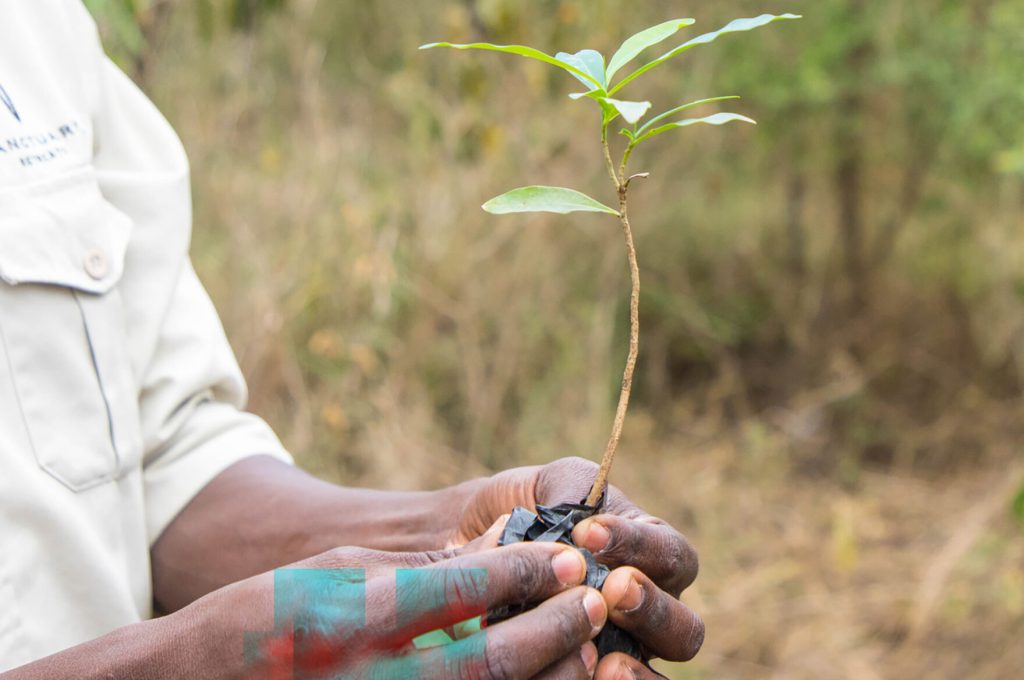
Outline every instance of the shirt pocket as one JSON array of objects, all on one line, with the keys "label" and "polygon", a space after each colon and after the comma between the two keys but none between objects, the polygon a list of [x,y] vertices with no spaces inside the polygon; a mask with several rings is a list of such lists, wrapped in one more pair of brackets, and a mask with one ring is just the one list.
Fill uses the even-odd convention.
[{"label": "shirt pocket", "polygon": [[12,423],[12,414],[0,414],[0,427],[24,426],[38,465],[72,491],[81,491],[118,478],[137,466],[141,458],[141,441],[138,412],[138,391],[130,364],[124,311],[118,288],[133,222],[104,199],[90,167],[0,196],[0,337],[19,402],[21,423]]}]

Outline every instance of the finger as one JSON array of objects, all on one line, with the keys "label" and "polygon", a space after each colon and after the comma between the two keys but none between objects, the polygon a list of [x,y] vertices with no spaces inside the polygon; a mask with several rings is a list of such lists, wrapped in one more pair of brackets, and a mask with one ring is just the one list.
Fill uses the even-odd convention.
[{"label": "finger", "polygon": [[637,659],[621,653],[613,653],[603,658],[598,665],[595,675],[595,680],[647,680],[664,679],[664,676],[656,672]]},{"label": "finger", "polygon": [[666,591],[677,596],[696,579],[698,568],[698,558],[696,552],[685,538],[668,524],[656,518],[630,519],[616,515],[603,514],[585,520],[575,527],[572,536],[576,545],[589,549],[598,561],[614,569],[621,566],[633,566],[645,573]]},{"label": "finger", "polygon": [[705,631],[703,622],[698,615],[681,602],[656,586],[651,580],[638,570],[630,567],[624,567],[611,572],[601,590],[609,609],[609,618],[616,625],[633,635],[652,655],[671,661],[688,661],[694,657],[703,643]]},{"label": "finger", "polygon": [[588,642],[580,649],[578,654],[571,654],[546,669],[534,677],[534,680],[590,680],[595,672],[598,660],[598,652],[596,647],[592,642]]},{"label": "finger", "polygon": [[536,608],[490,628],[487,632],[487,667],[496,677],[520,678],[531,677],[555,661],[579,650],[582,645],[596,636],[607,620],[607,607],[602,596],[595,590],[588,588],[575,588],[570,591],[549,599]]},{"label": "finger", "polygon": [[485,614],[488,610],[506,605],[538,602],[579,585],[585,578],[586,564],[580,552],[568,546],[550,543],[523,543],[485,551],[466,554],[422,568],[398,572],[395,579],[379,578],[368,583],[366,596],[367,626],[359,635],[375,646],[401,645],[413,637]]},{"label": "finger", "polygon": [[446,544],[446,549],[454,550],[460,554],[464,552],[470,552],[488,549],[498,547],[500,538],[506,524],[511,515],[509,514],[503,514],[481,535],[467,543],[462,542],[458,539],[453,539]]},{"label": "finger", "polygon": [[465,546],[465,549],[471,549],[475,551],[481,551],[496,548],[500,546],[500,539],[506,525],[511,516],[510,514],[504,514],[497,519],[485,533]]},{"label": "finger", "polygon": [[533,677],[569,655],[579,656],[581,647],[598,633],[606,620],[607,612],[602,596],[593,589],[578,587],[547,600],[536,608],[450,645],[408,654],[398,658],[374,662],[371,671],[361,675],[378,677],[469,678],[483,680],[507,680]]},{"label": "finger", "polygon": [[498,547],[499,537],[510,515],[503,515],[483,535],[464,545],[449,545],[444,550],[415,552],[403,552],[381,551],[357,547],[341,547],[325,552],[292,565],[296,568],[335,569],[364,569],[366,581],[395,569],[425,567],[464,554],[484,551]]},{"label": "finger", "polygon": [[331,550],[293,564],[285,568],[292,569],[339,570],[358,569],[367,581],[382,575],[391,574],[397,569],[425,567],[440,561],[450,559],[456,555],[455,551],[449,550],[426,552],[389,552],[356,547],[343,547]]}]

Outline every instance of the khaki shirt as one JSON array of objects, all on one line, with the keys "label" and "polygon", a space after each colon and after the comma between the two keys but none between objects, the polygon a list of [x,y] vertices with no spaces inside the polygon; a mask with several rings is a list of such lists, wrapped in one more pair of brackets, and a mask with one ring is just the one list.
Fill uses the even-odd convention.
[{"label": "khaki shirt", "polygon": [[265,422],[243,411],[246,387],[214,309],[191,266],[188,254],[191,214],[187,158],[177,137],[155,107],[103,55],[93,22],[78,0],[0,0],[0,349],[0,672],[151,616],[152,604],[149,550],[162,531],[205,484],[232,463],[258,453],[290,459]]}]

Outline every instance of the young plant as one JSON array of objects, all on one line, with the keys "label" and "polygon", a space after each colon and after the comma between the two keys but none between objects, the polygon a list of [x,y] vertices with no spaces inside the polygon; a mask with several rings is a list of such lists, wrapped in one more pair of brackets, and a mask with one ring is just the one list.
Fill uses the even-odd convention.
[{"label": "young plant", "polygon": [[[723,112],[697,118],[677,118],[678,114],[698,105],[739,98],[735,96],[711,97],[676,106],[641,123],[652,107],[652,102],[627,100],[621,91],[651,70],[695,47],[710,43],[725,34],[751,30],[779,20],[801,18],[794,14],[765,15],[735,20],[719,30],[701,35],[681,44],[617,80],[619,72],[649,48],[661,43],[696,21],[688,18],[671,20],[646,29],[626,40],[607,62],[601,53],[587,48],[573,54],[562,52],[552,56],[533,48],[516,45],[434,43],[423,45],[420,49],[440,47],[487,50],[512,54],[543,62],[568,72],[586,87],[586,91],[568,95],[574,100],[591,100],[599,108],[601,144],[605,166],[617,196],[617,208],[610,207],[576,190],[561,187],[529,186],[512,190],[485,203],[483,209],[494,214],[545,212],[564,214],[575,212],[605,213],[617,217],[623,232],[631,277],[629,348],[615,417],[598,473],[584,505],[595,509],[603,495],[619,443],[629,402],[639,346],[639,270],[628,208],[629,190],[633,180],[649,177],[648,173],[627,174],[630,159],[636,149],[664,133],[696,124],[720,125],[733,121],[756,122],[744,115]],[[619,163],[614,164],[608,129],[619,117],[627,124],[618,132],[627,139]]]},{"label": "young plant", "polygon": [[[599,107],[601,148],[606,169],[617,194],[617,208],[610,207],[574,189],[533,185],[509,191],[485,203],[483,209],[492,213],[551,212],[561,214],[576,212],[606,213],[617,217],[623,231],[631,277],[629,348],[615,417],[598,473],[588,495],[582,503],[565,503],[552,507],[538,505],[533,511],[520,507],[514,509],[498,542],[502,545],[524,541],[559,541],[572,544],[571,531],[576,524],[599,511],[621,436],[630,397],[639,344],[639,270],[628,208],[629,190],[633,180],[648,177],[647,173],[628,174],[629,159],[638,147],[666,132],[699,123],[718,125],[733,121],[755,122],[737,113],[718,113],[699,118],[676,118],[691,107],[738,97],[732,96],[706,98],[675,107],[641,123],[652,107],[651,102],[628,100],[618,93],[647,72],[694,47],[709,43],[727,33],[751,30],[777,20],[801,18],[791,14],[763,16],[735,20],[719,30],[689,40],[615,81],[616,75],[644,51],[664,41],[695,22],[691,19],[676,19],[649,28],[626,40],[609,60],[593,49],[550,55],[530,47],[494,45],[487,43],[457,44],[446,42],[423,45],[421,49],[440,47],[487,50],[514,54],[543,62],[568,72],[586,87],[586,91],[569,95],[574,100],[590,99]],[[600,658],[617,651],[644,660],[646,651],[631,635],[609,622],[594,640]],[[581,548],[588,565],[586,585],[600,589],[610,570]],[[627,124],[619,131],[626,139],[619,164],[615,165],[608,133],[612,124],[620,118]],[[488,620],[494,622],[518,614],[526,605],[488,611]]]},{"label": "young plant", "polygon": [[[739,97],[733,95],[712,97],[681,104],[640,124],[651,108],[651,101],[633,101],[624,96],[623,90],[643,75],[693,47],[707,44],[726,34],[752,30],[782,19],[801,18],[796,14],[764,14],[751,18],[739,18],[717,31],[700,35],[657,57],[615,83],[615,76],[646,49],[669,39],[681,30],[694,24],[693,18],[677,18],[642,31],[628,40],[607,60],[597,50],[585,49],[573,54],[560,52],[552,56],[534,48],[518,45],[431,43],[419,48],[445,47],[489,50],[514,54],[541,61],[568,73],[584,85],[588,91],[569,94],[570,99],[592,99],[600,110],[602,151],[606,168],[617,198],[617,208],[611,208],[573,189],[556,186],[523,186],[484,203],[482,209],[498,215],[526,212],[549,212],[563,214],[574,212],[594,212],[614,215],[622,225],[632,284],[630,295],[630,344],[615,416],[597,475],[586,502],[587,506],[595,507],[604,492],[628,411],[640,339],[640,275],[629,212],[629,193],[632,180],[648,177],[648,173],[628,174],[630,160],[636,148],[663,133],[697,124],[720,125],[734,121],[754,123],[750,118],[738,114],[720,113],[700,118],[676,118],[680,114],[698,105]],[[627,123],[619,132],[627,138],[620,163],[614,165],[607,129],[620,117]]]}]

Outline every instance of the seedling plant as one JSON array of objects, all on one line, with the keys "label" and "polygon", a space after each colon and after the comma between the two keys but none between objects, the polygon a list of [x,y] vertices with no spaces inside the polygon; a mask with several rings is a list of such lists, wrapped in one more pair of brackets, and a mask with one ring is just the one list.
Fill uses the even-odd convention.
[{"label": "seedling plant", "polygon": [[[681,104],[645,120],[653,103],[627,99],[624,90],[648,72],[691,49],[710,43],[725,34],[748,31],[779,20],[801,18],[792,14],[775,15],[765,14],[753,18],[737,19],[718,30],[690,39],[616,80],[620,73],[646,50],[665,41],[696,22],[691,18],[674,19],[643,30],[625,41],[609,60],[596,50],[584,49],[573,54],[560,52],[553,56],[526,46],[483,43],[459,44],[444,42],[422,45],[421,50],[438,47],[485,50],[512,54],[543,62],[569,73],[587,89],[570,95],[570,99],[594,102],[600,114],[600,142],[603,161],[617,198],[614,208],[572,188],[530,185],[510,191],[483,203],[483,209],[494,214],[545,212],[561,214],[588,212],[608,214],[618,218],[624,238],[631,279],[629,348],[612,429],[596,476],[587,498],[579,503],[565,503],[552,507],[538,505],[534,510],[515,508],[503,531],[500,541],[502,545],[523,541],[557,541],[572,544],[571,532],[576,524],[600,511],[606,492],[607,480],[618,448],[629,403],[639,348],[639,311],[640,275],[629,210],[629,198],[632,182],[649,176],[645,172],[630,174],[629,163],[635,151],[665,133],[697,124],[720,125],[734,121],[754,123],[752,119],[736,113],[721,112],[693,119],[679,115],[694,107],[739,97],[722,95]],[[609,622],[595,640],[600,657],[618,651],[640,659],[647,658],[642,646],[627,633]],[[610,570],[597,562],[589,552],[581,549],[588,564],[586,585],[600,589]],[[618,131],[625,139],[616,164],[608,130],[620,119],[624,124]],[[524,604],[487,613],[489,621],[497,621],[514,615],[528,606]]]},{"label": "seedling plant", "polygon": [[[696,23],[692,18],[673,19],[641,31],[624,42],[608,61],[596,50],[584,49],[573,54],[560,52],[553,56],[532,47],[483,43],[458,44],[440,42],[423,45],[420,50],[440,47],[485,50],[513,54],[545,63],[569,73],[588,89],[568,95],[574,100],[590,100],[598,107],[600,115],[600,141],[604,163],[617,197],[616,207],[611,207],[575,189],[547,186],[528,186],[512,190],[485,202],[482,209],[494,214],[541,212],[557,213],[592,212],[615,216],[621,225],[631,277],[629,347],[617,406],[610,435],[602,457],[600,467],[584,505],[596,510],[605,492],[608,477],[616,455],[629,403],[639,348],[639,311],[640,275],[629,211],[629,193],[633,181],[650,176],[645,172],[629,174],[629,164],[635,150],[665,133],[697,124],[721,125],[732,122],[756,123],[752,119],[736,113],[721,112],[697,118],[679,117],[684,111],[706,104],[740,98],[734,95],[710,97],[675,106],[642,122],[653,107],[651,102],[627,99],[624,90],[650,71],[693,48],[710,43],[725,34],[747,31],[781,20],[799,19],[795,14],[763,14],[757,17],[737,19],[718,30],[698,36],[683,43],[616,80],[623,70],[646,50],[667,40],[683,29]],[[617,131],[625,138],[619,162],[613,161],[613,149],[608,131],[619,119],[626,124]]]}]

